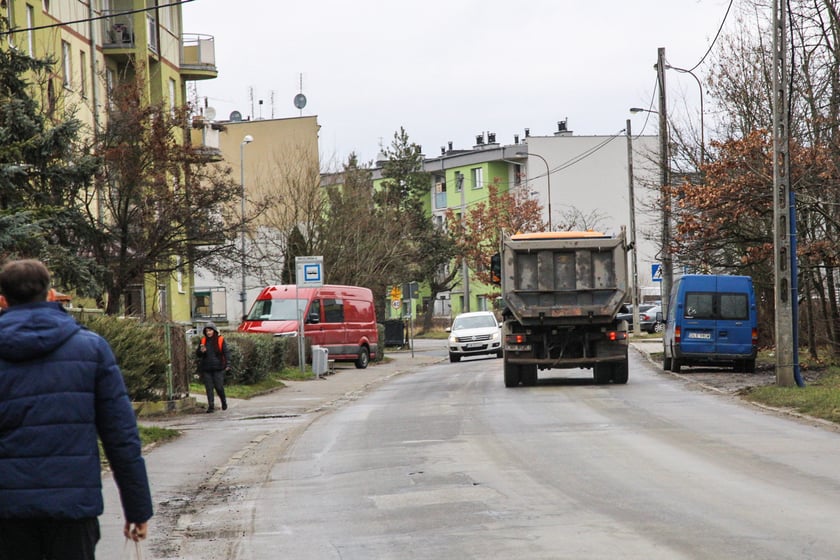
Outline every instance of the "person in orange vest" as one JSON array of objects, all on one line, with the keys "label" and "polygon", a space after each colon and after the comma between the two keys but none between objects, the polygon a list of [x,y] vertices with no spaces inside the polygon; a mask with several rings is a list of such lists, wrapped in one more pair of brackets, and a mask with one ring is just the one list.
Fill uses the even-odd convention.
[{"label": "person in orange vest", "polygon": [[207,413],[215,412],[214,399],[214,391],[219,395],[222,410],[228,409],[224,387],[224,378],[226,373],[230,371],[230,355],[226,342],[213,322],[208,322],[203,329],[203,336],[196,351],[199,362],[198,368],[205,386],[208,403]]}]

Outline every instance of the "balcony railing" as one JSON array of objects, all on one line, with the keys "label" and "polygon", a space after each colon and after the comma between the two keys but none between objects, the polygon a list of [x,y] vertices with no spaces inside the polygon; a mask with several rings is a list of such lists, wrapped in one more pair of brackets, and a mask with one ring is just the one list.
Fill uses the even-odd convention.
[{"label": "balcony railing", "polygon": [[215,54],[215,45],[213,36],[204,34],[183,34],[182,39],[181,68],[182,74],[188,74],[187,79],[193,79],[212,78],[216,76],[217,72]]},{"label": "balcony railing", "polygon": [[103,43],[103,47],[118,48],[133,48],[135,43],[135,34],[132,14],[123,12],[113,12],[105,11],[101,20]]}]

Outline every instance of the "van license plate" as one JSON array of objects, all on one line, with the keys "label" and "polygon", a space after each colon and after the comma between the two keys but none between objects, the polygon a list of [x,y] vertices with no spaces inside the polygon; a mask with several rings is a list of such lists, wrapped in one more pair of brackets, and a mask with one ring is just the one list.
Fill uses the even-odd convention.
[{"label": "van license plate", "polygon": [[692,332],[688,333],[688,339],[693,339],[710,340],[711,338],[711,333],[703,332]]}]

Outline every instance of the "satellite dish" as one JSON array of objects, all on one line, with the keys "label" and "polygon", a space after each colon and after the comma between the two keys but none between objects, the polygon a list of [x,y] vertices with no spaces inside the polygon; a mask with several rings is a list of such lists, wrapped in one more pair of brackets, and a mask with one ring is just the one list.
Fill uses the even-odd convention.
[{"label": "satellite dish", "polygon": [[301,93],[298,93],[294,98],[294,103],[295,107],[302,110],[305,106],[307,101],[305,95]]},{"label": "satellite dish", "polygon": [[238,111],[234,111],[230,113],[229,120],[232,122],[241,122],[242,120],[242,116],[240,112]]},{"label": "satellite dish", "polygon": [[205,110],[205,115],[207,119],[213,121],[216,117],[216,110],[212,107],[206,107]]}]

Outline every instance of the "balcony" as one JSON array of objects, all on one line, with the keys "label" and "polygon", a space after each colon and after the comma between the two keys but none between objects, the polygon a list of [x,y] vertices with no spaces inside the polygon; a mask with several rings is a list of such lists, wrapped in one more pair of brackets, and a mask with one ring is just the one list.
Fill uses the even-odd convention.
[{"label": "balcony", "polygon": [[104,49],[133,49],[135,45],[135,32],[134,27],[133,14],[122,12],[112,12],[104,11],[105,17],[100,20],[102,25],[102,40]]},{"label": "balcony", "polygon": [[218,76],[215,59],[215,45],[213,36],[200,34],[183,34],[180,72],[183,80],[199,80],[212,79]]}]

